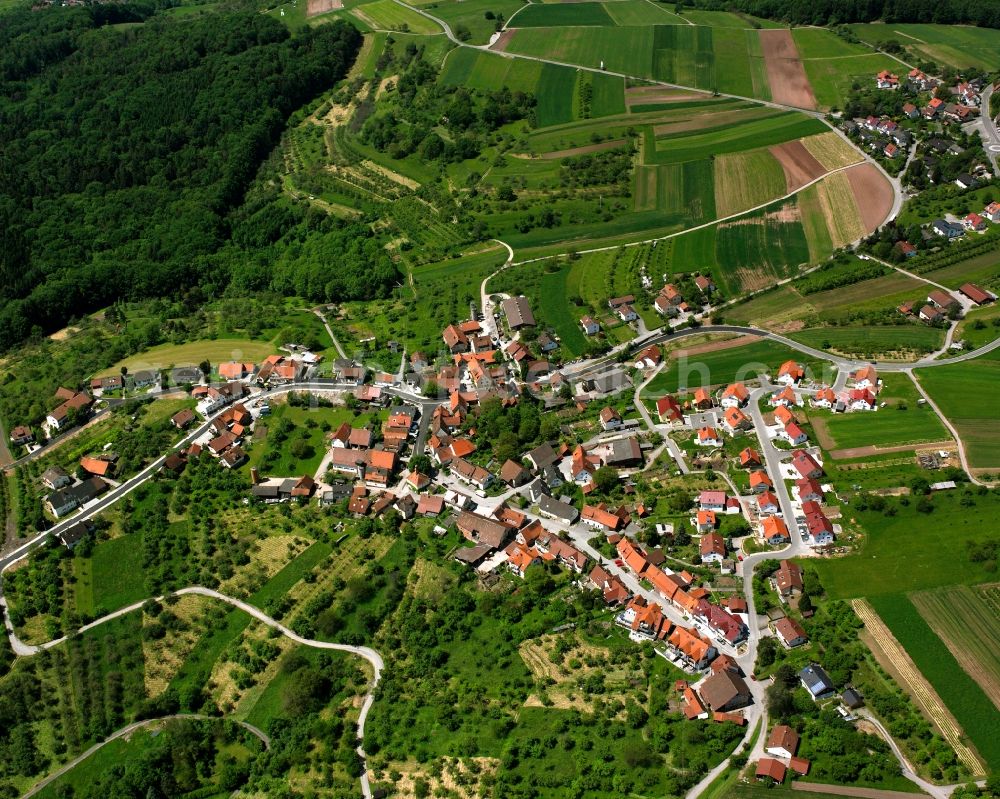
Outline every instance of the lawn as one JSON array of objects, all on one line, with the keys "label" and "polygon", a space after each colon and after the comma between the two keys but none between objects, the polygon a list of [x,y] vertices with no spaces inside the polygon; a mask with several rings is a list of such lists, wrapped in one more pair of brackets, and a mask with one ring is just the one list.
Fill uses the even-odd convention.
[{"label": "lawn", "polygon": [[614,26],[615,22],[605,9],[605,6],[598,2],[580,2],[569,4],[532,4],[523,9],[512,22],[512,26],[517,28],[571,26]]},{"label": "lawn", "polygon": [[207,359],[213,366],[232,360],[246,360],[258,362],[277,351],[274,343],[243,338],[219,338],[219,339],[194,341],[183,344],[165,344],[154,347],[140,354],[131,356],[100,372],[97,376],[119,375],[122,366],[126,366],[131,373],[149,369],[165,369],[177,366],[195,366]]},{"label": "lawn", "polygon": [[1000,359],[994,354],[957,364],[918,370],[915,374],[924,388],[957,430],[963,441],[972,468],[1000,468],[1000,420],[992,397],[1000,381]]},{"label": "lawn", "polygon": [[906,595],[880,595],[870,600],[873,607],[940,697],[984,760],[991,771],[1000,770],[1000,738],[994,732],[1000,728],[1000,713],[980,687],[961,667],[952,654],[930,627]]},{"label": "lawn", "polygon": [[671,163],[703,159],[773,145],[827,131],[827,126],[819,120],[794,112],[783,112],[761,119],[752,119],[740,124],[732,124],[714,129],[675,134],[667,138],[657,139],[655,156],[647,152],[647,158],[659,163]]},{"label": "lawn", "polygon": [[739,346],[690,356],[671,354],[669,365],[654,378],[646,389],[646,395],[657,396],[670,392],[702,386],[721,386],[737,380],[750,380],[763,373],[776,374],[778,366],[786,360],[795,359],[815,373],[818,367],[821,371],[825,363],[812,360],[804,360],[802,355],[776,342],[764,340]]},{"label": "lawn", "polygon": [[885,401],[888,405],[874,413],[864,412],[841,414],[817,414],[835,442],[837,449],[871,446],[885,447],[948,440],[950,436],[933,410],[926,404],[918,404],[919,395],[909,378],[899,374],[887,374],[882,376],[883,386],[878,396],[880,403]]},{"label": "lawn", "polygon": [[[918,512],[914,500],[905,505],[894,499],[887,500],[895,515],[868,510],[859,512],[846,506],[844,511],[857,519],[868,535],[860,552],[839,558],[821,559],[813,561],[828,595],[836,600],[930,589],[959,584],[972,584],[997,579],[987,564],[970,562],[966,554],[966,541],[984,542],[1000,536],[1000,495],[994,493],[973,496],[971,505],[963,505],[963,490],[936,492],[932,498],[933,511],[928,514]],[[833,480],[840,488],[849,489],[848,479]]]}]

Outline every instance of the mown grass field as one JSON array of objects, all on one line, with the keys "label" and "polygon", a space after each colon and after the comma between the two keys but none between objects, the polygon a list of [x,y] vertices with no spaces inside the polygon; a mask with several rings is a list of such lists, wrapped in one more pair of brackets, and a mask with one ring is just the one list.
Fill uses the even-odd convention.
[{"label": "mown grass field", "polygon": [[[985,564],[971,562],[965,554],[966,541],[985,542],[1000,537],[1000,497],[995,492],[973,496],[971,505],[964,505],[962,490],[936,492],[932,498],[932,513],[920,513],[912,500],[906,506],[889,499],[896,511],[894,515],[868,510],[851,512],[866,532],[866,540],[859,552],[842,558],[820,559],[813,561],[828,595],[836,600],[904,593],[962,584],[972,585],[997,579]],[[864,479],[864,471],[835,474],[828,468],[834,482],[845,490],[851,490],[851,474]],[[913,467],[912,474],[929,475]],[[878,460],[865,459],[878,465]]]},{"label": "mown grass field", "polygon": [[97,376],[119,375],[122,366],[127,367],[130,373],[151,369],[165,369],[176,366],[196,366],[207,359],[213,366],[232,360],[244,360],[258,362],[277,351],[275,342],[236,338],[221,338],[212,340],[202,340],[178,345],[172,344],[159,345],[135,356],[131,356],[100,372]]},{"label": "mown grass field", "polygon": [[486,44],[495,30],[497,22],[485,18],[485,12],[490,11],[508,19],[523,6],[522,0],[462,0],[462,2],[437,2],[421,6],[434,16],[447,21],[454,32],[460,25],[469,31],[471,36],[468,41],[472,44]]},{"label": "mown grass field", "polygon": [[645,393],[652,398],[685,389],[725,385],[736,380],[750,380],[764,373],[776,373],[779,365],[790,358],[804,364],[814,375],[821,376],[824,362],[805,360],[801,354],[777,342],[763,340],[757,342],[701,354],[687,356],[681,349],[678,354],[670,354],[670,363],[650,383]]},{"label": "mown grass field", "polygon": [[992,354],[958,364],[917,370],[915,374],[924,388],[957,430],[966,448],[966,453],[973,468],[991,469],[1000,467],[1000,416],[997,412],[994,395],[1000,382],[1000,358]]},{"label": "mown grass field", "polygon": [[658,163],[673,163],[701,159],[778,144],[829,130],[822,121],[793,112],[784,112],[762,119],[751,120],[741,124],[727,125],[721,128],[675,134],[667,138],[657,139],[655,155],[647,153],[647,157]]},{"label": "mown grass field", "polygon": [[834,440],[837,449],[871,446],[886,447],[948,440],[950,436],[933,410],[927,405],[918,404],[919,395],[911,381],[904,375],[886,373],[882,377],[883,385],[878,397],[880,403],[885,402],[886,406],[873,413],[863,412],[840,414],[815,413],[822,419],[822,424]]},{"label": "mown grass field", "polygon": [[915,24],[892,23],[888,24],[858,24],[849,26],[861,40],[872,44],[887,41],[895,41],[932,61],[957,68],[972,67],[987,70],[994,70],[1000,67],[1000,30],[953,25]]},{"label": "mown grass field", "polygon": [[637,26],[667,24],[685,24],[683,18],[670,11],[667,6],[649,3],[645,0],[616,0],[602,4],[617,26]]},{"label": "mown grass field", "polygon": [[868,54],[872,51],[866,46],[851,43],[825,28],[802,27],[792,29],[792,37],[801,60],[841,57],[863,54]]},{"label": "mown grass field", "polygon": [[870,599],[872,605],[928,681],[933,687],[991,770],[1000,769],[1000,739],[993,731],[1000,728],[1000,713],[980,687],[961,667],[952,654],[923,618],[905,594],[880,595]]},{"label": "mown grass field", "polygon": [[347,13],[376,30],[401,31],[407,31],[417,34],[443,34],[442,29],[434,22],[413,10],[403,6],[390,0],[377,0],[352,9]]},{"label": "mown grass field", "polygon": [[[537,98],[537,118],[539,127],[544,127],[572,121],[574,116],[573,111],[573,104],[576,82],[578,73],[572,69],[551,64],[543,64],[536,90]],[[532,8],[549,8],[554,6],[533,6]]]},{"label": "mown grass field", "polygon": [[439,79],[443,84],[462,86],[485,91],[495,91],[505,87],[512,91],[521,91],[527,93],[535,93],[542,73],[542,63],[519,59],[508,59],[492,53],[466,48],[457,48],[449,52]]},{"label": "mown grass field", "polygon": [[593,94],[591,104],[591,116],[596,118],[622,114],[626,113],[625,96],[624,98],[625,83],[623,78],[610,75],[590,73],[589,78],[593,88]]},{"label": "mown grass field", "polygon": [[972,587],[963,585],[912,594],[910,598],[920,614],[939,638],[943,641],[962,668],[984,691],[996,707],[1000,710],[1000,582]]},{"label": "mown grass field", "polygon": [[601,2],[580,2],[569,4],[534,4],[526,7],[518,13],[512,24],[515,28],[573,26],[614,26],[615,22],[608,13]]},{"label": "mown grass field", "polygon": [[857,82],[863,85],[873,85],[874,77],[880,70],[887,69],[898,73],[903,66],[888,56],[878,54],[843,57],[806,59],[802,62],[820,108],[842,108],[853,84]]}]

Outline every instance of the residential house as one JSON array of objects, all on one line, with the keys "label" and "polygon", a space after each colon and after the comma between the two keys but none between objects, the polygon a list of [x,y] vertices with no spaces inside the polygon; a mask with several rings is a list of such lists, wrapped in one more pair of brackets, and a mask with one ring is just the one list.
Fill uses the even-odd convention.
[{"label": "residential house", "polygon": [[650,369],[654,368],[660,364],[662,360],[662,354],[660,348],[656,345],[650,345],[641,351],[636,358],[635,364],[635,368],[640,369]]},{"label": "residential house", "polygon": [[740,675],[728,670],[720,670],[705,679],[701,685],[699,693],[702,700],[715,711],[726,711],[735,710],[749,705],[752,701],[752,695],[748,686]]},{"label": "residential house", "polygon": [[80,459],[79,464],[83,470],[92,475],[96,475],[102,477],[108,477],[114,474],[115,463],[113,459],[104,457],[95,457],[85,456]]},{"label": "residential house", "polygon": [[[666,640],[668,644],[691,669],[701,670],[707,668],[718,655],[717,649],[707,640],[699,635],[695,630],[676,625]],[[713,696],[720,701],[724,701],[728,695],[731,701],[734,697],[723,686],[713,691]],[[737,695],[736,702],[740,701]]]},{"label": "residential house", "polygon": [[650,566],[642,550],[630,539],[623,537],[616,546],[616,550],[621,560],[637,577],[643,575]]},{"label": "residential house", "polygon": [[848,396],[849,407],[853,410],[874,410],[877,406],[877,399],[870,389],[866,388],[856,388],[849,391]]},{"label": "residential house", "polygon": [[523,579],[528,569],[531,565],[540,564],[542,560],[541,556],[534,547],[526,547],[514,541],[504,550],[507,555],[507,568],[514,574]]},{"label": "residential house", "polygon": [[697,289],[705,295],[714,291],[716,287],[712,280],[708,277],[699,275],[693,280]]},{"label": "residential house", "polygon": [[896,244],[896,249],[907,258],[913,257],[918,254],[917,248],[907,241],[901,241]]},{"label": "residential house", "polygon": [[456,458],[451,461],[449,466],[451,473],[467,484],[474,486],[480,490],[484,490],[492,483],[493,475],[488,471],[482,467],[478,466],[463,458]]},{"label": "residential house", "polygon": [[770,491],[766,491],[757,496],[757,503],[760,514],[765,516],[770,515],[777,514],[781,512],[779,501],[776,495]]},{"label": "residential house", "polygon": [[791,649],[806,644],[809,640],[808,636],[799,622],[789,617],[785,617],[775,622],[774,628],[777,636],[781,641],[785,647]]},{"label": "residential house", "polygon": [[62,388],[56,393],[56,397],[64,401],[48,414],[46,418],[46,423],[50,431],[59,431],[68,425],[74,413],[78,419],[86,414],[92,402],[91,396],[84,393]]},{"label": "residential house", "polygon": [[470,347],[468,338],[463,331],[453,324],[446,327],[442,332],[442,337],[446,346],[451,354],[463,353],[469,351]]},{"label": "residential house", "polygon": [[29,444],[34,441],[34,435],[29,427],[24,425],[18,425],[13,428],[10,435],[11,443],[17,446]]},{"label": "residential house", "polygon": [[789,385],[794,385],[803,379],[805,375],[804,367],[792,359],[783,363],[780,367],[778,373],[777,381]]},{"label": "residential house", "polygon": [[902,111],[906,117],[912,120],[919,118],[920,112],[918,108],[913,103],[907,102],[902,107]]},{"label": "residential house", "polygon": [[725,541],[720,533],[713,531],[702,536],[700,543],[700,554],[703,563],[720,562],[725,557],[726,551]]},{"label": "residential house", "polygon": [[196,418],[194,411],[188,408],[185,408],[171,416],[171,422],[177,429],[182,430],[187,428]]},{"label": "residential house", "polygon": [[587,504],[583,505],[582,519],[583,523],[589,526],[607,531],[615,531],[624,526],[622,518],[618,515],[607,510],[607,506],[603,503],[599,505],[595,506]]},{"label": "residential house", "polygon": [[919,317],[922,321],[933,323],[943,321],[946,317],[941,311],[928,304],[920,308]]},{"label": "residential house", "polygon": [[62,518],[78,508],[95,499],[107,490],[108,484],[98,476],[93,476],[77,484],[58,489],[47,496],[45,500],[47,507],[56,518]]},{"label": "residential house", "polygon": [[723,414],[723,421],[729,431],[733,434],[746,431],[753,427],[753,422],[743,411],[736,407],[728,407]]},{"label": "residential house", "polygon": [[700,410],[706,410],[711,408],[714,406],[714,402],[710,393],[706,388],[697,388],[694,393],[693,406]]},{"label": "residential house", "polygon": [[955,179],[954,184],[962,189],[971,189],[978,186],[978,181],[973,176],[966,174],[960,174]]},{"label": "residential house", "polygon": [[931,225],[931,230],[938,235],[950,239],[961,237],[964,233],[963,227],[957,223],[952,223],[943,219],[937,219]]},{"label": "residential house", "polygon": [[953,308],[959,307],[959,303],[957,299],[949,293],[940,289],[936,289],[928,294],[927,299],[930,304],[944,311],[950,310]]},{"label": "residential house", "polygon": [[725,512],[728,501],[728,496],[725,491],[715,490],[701,490],[698,496],[698,507],[702,510],[709,510],[719,512]]},{"label": "residential house", "polygon": [[991,222],[996,223],[1000,223],[1000,202],[995,201],[988,204],[984,210],[983,215]]},{"label": "residential house", "polygon": [[666,424],[683,423],[683,411],[678,401],[669,395],[659,398],[656,402],[656,410],[660,423]]},{"label": "residential house", "polygon": [[797,422],[793,420],[787,423],[778,435],[789,443],[794,446],[800,445],[806,443],[808,439],[807,435]]},{"label": "residential house", "polygon": [[622,420],[621,416],[615,408],[610,407],[606,407],[601,410],[599,417],[602,429],[606,431],[616,430],[622,427]]},{"label": "residential house", "polygon": [[764,518],[761,527],[762,538],[770,545],[776,545],[788,543],[790,539],[789,532],[785,523],[782,519],[777,516],[772,515]]},{"label": "residential house", "polygon": [[717,525],[717,519],[715,511],[707,510],[698,510],[696,514],[696,527],[698,533],[708,533],[714,531]]},{"label": "residential house", "polygon": [[776,725],[772,730],[765,745],[765,752],[779,757],[790,758],[796,754],[800,739],[798,733],[793,729],[786,725]]},{"label": "residential house", "polygon": [[68,473],[62,468],[58,466],[54,466],[45,470],[41,477],[43,485],[52,490],[57,490],[71,484],[72,480]]},{"label": "residential house", "polygon": [[826,698],[834,694],[834,685],[825,671],[820,665],[811,664],[799,671],[799,675],[800,682],[814,700]]},{"label": "residential house", "polygon": [[476,543],[487,544],[495,550],[502,549],[513,536],[513,529],[506,523],[480,515],[470,511],[463,511],[458,516],[455,523],[458,530],[468,539]]},{"label": "residential house", "polygon": [[795,481],[794,486],[800,502],[814,501],[818,502],[822,501],[824,495],[821,486],[817,480],[809,478],[803,478]]},{"label": "residential house", "polygon": [[501,467],[499,474],[501,480],[511,487],[520,487],[531,480],[531,473],[519,462],[509,459]]},{"label": "residential house", "polygon": [[821,466],[812,455],[804,450],[797,450],[793,452],[791,464],[794,469],[804,478],[817,478],[823,476],[824,472]]},{"label": "residential house", "polygon": [[580,319],[581,326],[585,335],[592,336],[600,332],[600,323],[590,315],[586,315]]},{"label": "residential house", "polygon": [[876,84],[876,88],[881,89],[896,90],[899,86],[899,81],[898,76],[886,70],[881,70],[876,76],[875,80]]},{"label": "residential house", "polygon": [[879,384],[879,380],[876,368],[870,364],[866,364],[852,373],[851,378],[853,381],[855,388],[876,390]]},{"label": "residential house", "polygon": [[623,296],[609,299],[608,304],[609,308],[615,310],[624,305],[629,304],[633,304],[635,301],[635,295],[625,295]]},{"label": "residential house", "polygon": [[699,446],[714,447],[721,447],[723,443],[722,437],[715,428],[706,425],[698,430],[696,442]]},{"label": "residential house", "polygon": [[556,463],[560,458],[551,444],[546,442],[529,451],[525,456],[535,470],[539,470]]},{"label": "residential house", "polygon": [[787,560],[782,560],[774,576],[776,588],[780,596],[787,598],[794,596],[801,595],[804,586],[801,567],[797,563]]},{"label": "residential house", "polygon": [[795,392],[791,385],[787,385],[778,392],[771,396],[769,402],[774,407],[783,407],[787,409],[801,404],[801,399]]},{"label": "residential house", "polygon": [[740,467],[746,469],[760,467],[762,462],[760,454],[753,448],[748,447],[739,452],[739,461]]},{"label": "residential house", "polygon": [[754,470],[749,475],[749,486],[752,493],[759,494],[771,491],[773,488],[773,482],[766,471],[762,470]]},{"label": "residential house", "polygon": [[976,232],[981,232],[986,230],[987,226],[986,220],[978,214],[973,212],[966,215],[962,221],[962,225],[968,230]]},{"label": "residential house", "polygon": [[639,318],[637,313],[629,303],[618,307],[615,312],[623,322],[631,322],[636,320]]},{"label": "residential house", "polygon": [[590,582],[600,591],[606,604],[612,606],[617,606],[627,601],[632,594],[617,575],[612,575],[601,566],[597,565],[591,571],[589,577]]},{"label": "residential house", "polygon": [[726,387],[722,393],[720,401],[720,405],[724,408],[729,408],[733,407],[740,408],[746,405],[751,394],[744,383],[733,383]]},{"label": "residential house", "polygon": [[807,502],[802,505],[805,514],[807,531],[805,538],[806,543],[812,547],[830,546],[834,541],[835,537],[832,523],[815,502]]}]

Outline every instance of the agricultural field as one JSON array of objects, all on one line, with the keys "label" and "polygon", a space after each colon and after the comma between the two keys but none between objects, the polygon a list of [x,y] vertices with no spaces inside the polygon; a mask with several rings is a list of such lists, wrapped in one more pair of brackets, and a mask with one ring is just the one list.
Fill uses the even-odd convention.
[{"label": "agricultural field", "polygon": [[480,45],[488,43],[498,25],[504,24],[498,19],[486,19],[485,12],[491,12],[494,16],[501,15],[505,21],[524,6],[522,0],[462,0],[462,2],[433,2],[428,4],[413,3],[435,17],[444,20],[458,36],[463,29],[469,32],[468,43]]},{"label": "agricultural field", "polygon": [[678,133],[656,140],[656,150],[654,158],[657,163],[674,163],[705,158],[778,144],[829,130],[821,121],[792,112],[779,112],[763,119],[752,119],[739,124],[728,124],[716,129]]},{"label": "agricultural field", "polygon": [[899,62],[886,55],[870,53],[869,54],[846,57],[803,59],[802,63],[819,107],[823,109],[842,108],[854,84],[872,84],[874,75],[885,68],[897,72],[903,67]]},{"label": "agricultural field", "polygon": [[910,599],[921,615],[963,669],[982,689],[1000,711],[1000,583],[972,586],[962,585],[911,594]]},{"label": "agricultural field", "polygon": [[673,24],[684,24],[684,19],[668,9],[667,5],[649,3],[645,0],[615,0],[603,4],[604,9],[617,26],[635,26]]},{"label": "agricultural field", "polygon": [[[947,719],[936,719],[947,739],[960,740],[962,732],[991,772],[1000,766],[1000,738],[991,732],[1000,726],[1000,712],[980,687],[962,668],[940,638],[933,631],[907,595],[898,594],[877,596],[870,600],[872,606],[933,688],[957,723],[960,729],[949,734]],[[975,760],[960,743],[956,748],[958,755],[973,773],[984,774],[984,768],[975,766]]]},{"label": "agricultural field", "polygon": [[518,59],[507,59],[489,52],[466,48],[456,48],[447,55],[439,80],[443,84],[451,86],[464,86],[485,91],[494,91],[506,87],[512,91],[535,92],[543,67],[542,63]]},{"label": "agricultural field", "polygon": [[842,57],[870,54],[871,50],[865,46],[851,43],[826,28],[802,27],[792,29],[791,34],[799,56],[803,61],[807,60]]},{"label": "agricultural field", "polygon": [[512,27],[519,28],[573,26],[612,26],[616,24],[601,2],[580,2],[569,4],[532,4],[524,7],[512,22]]},{"label": "agricultural field", "polygon": [[766,148],[749,151],[722,155],[715,160],[713,166],[715,181],[716,210],[719,217],[727,217],[763,204],[784,195],[786,188],[785,175],[779,163]]},{"label": "agricultural field", "polygon": [[726,346],[715,351],[688,355],[684,349],[669,353],[669,363],[649,384],[645,391],[648,396],[653,397],[703,386],[723,386],[731,382],[752,379],[762,374],[775,372],[780,364],[786,360],[793,359],[803,363],[812,375],[818,377],[822,375],[825,362],[803,359],[802,355],[777,342],[763,340],[736,346]]},{"label": "agricultural field", "polygon": [[391,0],[374,0],[374,1],[351,9],[348,14],[374,30],[395,31],[402,31],[425,35],[434,34],[443,34],[442,28],[426,17]]},{"label": "agricultural field", "polygon": [[[237,338],[196,341],[178,345],[164,344],[149,349],[139,355],[131,356],[100,372],[96,376],[120,375],[123,366],[131,373],[152,369],[156,370],[184,366],[196,366],[206,360],[213,366],[232,360],[241,360],[259,362],[276,351],[276,342]],[[322,329],[317,319],[318,330]]]},{"label": "agricultural field", "polygon": [[882,376],[883,385],[878,395],[879,402],[887,404],[874,413],[866,412],[839,414],[816,412],[810,413],[810,420],[817,432],[822,429],[829,440],[822,442],[827,449],[851,449],[863,447],[895,447],[919,443],[948,441],[950,436],[933,410],[926,404],[918,404],[920,396],[915,387],[906,375],[887,373]]},{"label": "agricultural field", "polygon": [[1000,469],[1000,419],[991,400],[991,395],[1000,380],[1000,360],[991,354],[969,361],[952,365],[916,370],[915,374],[921,385],[956,429],[963,442],[971,467],[977,469]]},{"label": "agricultural field", "polygon": [[857,163],[863,160],[863,156],[856,148],[837,132],[831,131],[806,138],[801,141],[805,147],[826,170],[834,170]]},{"label": "agricultural field", "polygon": [[789,337],[804,344],[855,357],[909,361],[940,348],[944,335],[943,330],[915,324],[889,326],[825,327],[809,328],[788,333]]},{"label": "agricultural field", "polygon": [[[569,68],[548,64],[544,64],[535,90],[538,100],[536,113],[539,127],[544,127],[572,121],[574,117],[573,105],[577,75],[575,71]],[[532,6],[532,8],[560,8],[564,6]]]},{"label": "agricultural field", "polygon": [[918,57],[944,66],[950,66],[959,69],[970,67],[991,71],[1000,68],[1000,30],[954,25],[912,24],[891,23],[887,24],[850,25],[851,30],[863,41],[870,44],[888,41],[895,41]]}]

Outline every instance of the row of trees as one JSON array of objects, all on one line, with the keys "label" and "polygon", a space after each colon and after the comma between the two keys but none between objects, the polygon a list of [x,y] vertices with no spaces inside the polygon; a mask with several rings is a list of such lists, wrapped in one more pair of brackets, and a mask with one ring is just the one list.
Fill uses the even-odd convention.
[{"label": "row of trees", "polygon": [[892,23],[970,24],[983,27],[1000,28],[1000,6],[968,0],[820,0],[807,4],[792,0],[695,0],[694,6],[714,10],[737,10],[760,17],[779,20],[796,24],[831,25],[848,22],[871,22],[880,20]]}]

